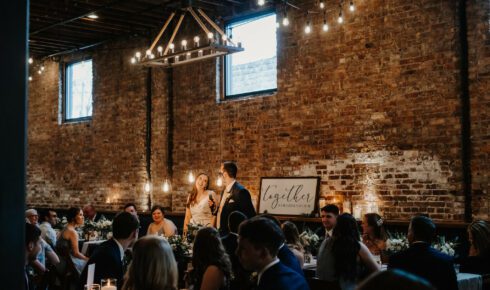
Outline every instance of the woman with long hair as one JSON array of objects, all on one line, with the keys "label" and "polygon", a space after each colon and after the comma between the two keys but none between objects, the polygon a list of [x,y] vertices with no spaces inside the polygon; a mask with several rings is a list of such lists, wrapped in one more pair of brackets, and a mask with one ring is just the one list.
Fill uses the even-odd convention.
[{"label": "woman with long hair", "polygon": [[490,274],[490,225],[486,222],[482,220],[478,220],[472,222],[468,227],[468,236],[470,244],[469,256],[461,261],[460,270],[461,272],[470,273],[480,274],[481,275],[486,274]]},{"label": "woman with long hair", "polygon": [[183,230],[185,236],[187,234],[188,228],[189,223],[194,224],[198,224],[204,226],[214,226],[214,217],[208,203],[211,200],[217,200],[217,197],[214,191],[209,190],[209,177],[204,173],[200,173],[197,177],[194,185],[187,199],[185,216]]},{"label": "woman with long hair", "polygon": [[379,270],[379,266],[375,261],[369,250],[364,244],[360,242],[360,236],[356,219],[349,214],[345,213],[338,216],[336,225],[334,229],[332,238],[323,242],[319,252],[317,266],[317,277],[323,280],[332,281],[338,281],[342,290],[348,290],[355,289],[356,283],[367,274],[373,273]]},{"label": "woman with long hair", "polygon": [[170,245],[163,237],[155,236],[145,236],[136,241],[133,247],[133,256],[132,261],[128,268],[122,290],[176,290],[178,283],[178,271],[176,262]]},{"label": "woman with long hair", "polygon": [[218,231],[215,228],[207,227],[199,230],[194,241],[192,263],[193,269],[191,275],[194,287],[195,290],[216,290],[229,289],[229,285],[232,271],[230,259],[221,242]]},{"label": "woman with long hair", "polygon": [[65,258],[70,258],[79,274],[81,273],[85,265],[88,260],[88,258],[79,251],[79,244],[78,246],[79,237],[76,228],[84,224],[84,217],[82,209],[73,207],[68,210],[67,215],[67,224],[64,229],[60,232],[58,242],[57,240],[56,249],[60,257]]},{"label": "woman with long hair", "polygon": [[362,241],[373,255],[380,256],[386,248],[387,235],[383,225],[384,221],[380,215],[376,213],[369,213],[364,215],[362,222],[363,235],[362,236]]},{"label": "woman with long hair", "polygon": [[287,221],[283,223],[282,223],[281,227],[285,237],[286,243],[286,244],[296,257],[300,263],[300,264],[303,269],[304,263],[304,249],[300,241],[299,233],[298,229],[294,223]]}]

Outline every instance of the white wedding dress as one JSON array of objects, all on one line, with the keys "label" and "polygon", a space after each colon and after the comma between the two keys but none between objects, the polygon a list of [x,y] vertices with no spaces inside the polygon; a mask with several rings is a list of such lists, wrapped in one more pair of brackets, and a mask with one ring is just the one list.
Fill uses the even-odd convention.
[{"label": "white wedding dress", "polygon": [[[199,224],[205,226],[211,226],[212,216],[213,218],[212,213],[210,208],[208,204],[209,198],[210,197],[206,197],[204,198],[203,198],[198,202],[190,206],[191,219],[190,222],[192,224]],[[210,193],[214,195],[212,191],[207,191],[208,195],[209,196]]]}]

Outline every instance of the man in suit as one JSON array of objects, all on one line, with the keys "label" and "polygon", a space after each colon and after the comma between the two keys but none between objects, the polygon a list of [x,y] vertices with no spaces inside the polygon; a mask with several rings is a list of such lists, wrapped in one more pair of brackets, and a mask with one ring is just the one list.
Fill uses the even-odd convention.
[{"label": "man in suit", "polygon": [[277,255],[279,248],[285,241],[282,231],[274,222],[269,219],[262,217],[255,217],[242,223],[239,228],[239,239],[237,252],[240,262],[245,269],[249,271],[254,271],[258,273],[257,278],[257,290],[309,290],[308,285],[304,277],[285,265],[278,259]]},{"label": "man in suit", "polygon": [[131,246],[138,237],[139,223],[135,216],[127,212],[122,212],[115,216],[112,226],[113,228],[113,238],[103,243],[97,248],[89,259],[81,275],[79,289],[84,289],[87,279],[88,265],[95,263],[94,282],[95,283],[99,284],[101,279],[110,278],[117,278],[117,288],[120,289],[122,288],[125,266],[124,253],[126,249]]},{"label": "man in suit", "polygon": [[397,253],[390,257],[388,268],[395,268],[403,270],[426,279],[438,290],[458,290],[457,280],[452,257],[444,254],[431,247],[432,240],[435,235],[436,226],[429,217],[421,216],[414,216],[410,223],[407,236],[410,246],[407,250]]},{"label": "man in suit", "polygon": [[84,206],[82,210],[85,218],[93,222],[98,222],[102,217],[102,215],[98,213],[97,212],[93,205],[89,204],[88,204]]},{"label": "man in suit", "polygon": [[228,216],[234,211],[239,211],[246,215],[248,219],[255,216],[256,212],[251,200],[250,192],[242,185],[237,182],[236,179],[238,169],[235,163],[231,162],[224,162],[221,166],[220,173],[223,177],[224,185],[226,186],[224,191],[221,196],[219,206],[216,207],[214,201],[209,201],[210,208],[214,209],[214,213],[217,217],[217,228],[222,236],[226,235],[229,231],[228,226]]},{"label": "man in suit", "polygon": [[336,224],[336,220],[339,214],[339,209],[336,205],[332,204],[329,204],[321,208],[321,213],[322,227],[318,229],[317,229],[316,233],[320,238],[322,240],[331,238],[333,233],[333,230]]}]

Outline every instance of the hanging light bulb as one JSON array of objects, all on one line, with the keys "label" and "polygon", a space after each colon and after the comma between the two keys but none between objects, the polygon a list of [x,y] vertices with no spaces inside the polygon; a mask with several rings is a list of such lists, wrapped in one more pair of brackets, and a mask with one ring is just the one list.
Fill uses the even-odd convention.
[{"label": "hanging light bulb", "polygon": [[149,59],[154,59],[155,57],[155,55],[153,53],[149,55]]},{"label": "hanging light bulb", "polygon": [[194,183],[195,179],[194,175],[192,171],[190,171],[188,177],[189,184],[190,182],[191,184]]},{"label": "hanging light bulb", "polygon": [[187,40],[182,40],[181,44],[182,48],[182,50],[186,50],[187,48]]},{"label": "hanging light bulb", "polygon": [[170,43],[169,47],[171,51],[171,53],[174,53],[175,45],[172,43]]},{"label": "hanging light bulb", "polygon": [[223,184],[223,179],[221,175],[219,176],[218,177],[216,181],[216,185],[219,187],[221,187]]},{"label": "hanging light bulb", "polygon": [[329,30],[329,27],[326,21],[325,19],[322,27],[322,30],[325,32]]},{"label": "hanging light bulb", "polygon": [[44,71],[46,69],[44,68],[46,67],[42,66],[40,67],[41,71]]},{"label": "hanging light bulb", "polygon": [[164,192],[166,193],[170,191],[170,184],[168,180],[169,179],[165,179],[165,180],[162,187],[163,191]]},{"label": "hanging light bulb", "polygon": [[137,58],[138,62],[141,57],[141,51],[140,53],[139,51],[135,53],[135,57]]},{"label": "hanging light bulb", "polygon": [[308,20],[304,30],[306,34],[309,34],[311,31],[311,26],[309,21]]},{"label": "hanging light bulb", "polygon": [[194,40],[195,47],[199,47],[199,43],[200,39],[199,36],[195,36],[193,40]]},{"label": "hanging light bulb", "polygon": [[144,186],[144,191],[147,193],[149,193],[151,189],[151,185],[149,181],[147,181]]},{"label": "hanging light bulb", "polygon": [[257,3],[260,7],[261,6],[265,5],[265,0],[258,0]]},{"label": "hanging light bulb", "polygon": [[32,76],[29,76],[28,79],[30,81],[32,81]]},{"label": "hanging light bulb", "polygon": [[163,48],[162,46],[158,46],[157,49],[159,56],[162,56]]},{"label": "hanging light bulb", "polygon": [[151,54],[151,50],[147,49],[149,50],[146,50],[146,56],[148,56],[148,58]]},{"label": "hanging light bulb", "polygon": [[320,9],[324,9],[325,8],[325,4],[323,0],[319,2],[319,5]]},{"label": "hanging light bulb", "polygon": [[131,58],[131,63],[134,64],[136,63],[136,58],[134,57]]},{"label": "hanging light bulb", "polygon": [[28,60],[28,63],[31,64],[33,63],[33,59],[31,56]]},{"label": "hanging light bulb", "polygon": [[355,11],[355,7],[353,1],[350,1],[349,9],[352,13],[353,12]]},{"label": "hanging light bulb", "polygon": [[214,38],[214,34],[211,32],[210,31],[207,35],[208,39],[210,39],[210,40]]},{"label": "hanging light bulb", "polygon": [[339,24],[342,24],[343,22],[343,16],[341,11],[339,14],[338,20],[337,20]]},{"label": "hanging light bulb", "polygon": [[282,22],[283,26],[288,26],[289,24],[289,20],[286,12],[285,11],[283,20]]},{"label": "hanging light bulb", "polygon": [[38,74],[42,74],[42,71],[40,70],[38,70]]}]

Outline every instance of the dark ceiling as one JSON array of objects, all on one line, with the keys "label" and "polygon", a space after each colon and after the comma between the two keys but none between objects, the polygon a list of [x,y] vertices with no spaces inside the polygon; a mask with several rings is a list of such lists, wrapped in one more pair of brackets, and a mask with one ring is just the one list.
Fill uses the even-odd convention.
[{"label": "dark ceiling", "polygon": [[[30,22],[29,45],[30,55],[37,58],[41,58],[78,50],[96,45],[108,40],[126,36],[146,36],[153,38],[165,21],[171,12],[190,5],[202,9],[211,16],[226,16],[233,15],[237,9],[243,11],[249,4],[250,0],[196,0],[192,1],[172,0],[30,0]],[[97,19],[87,18],[92,13],[98,15]]]}]

